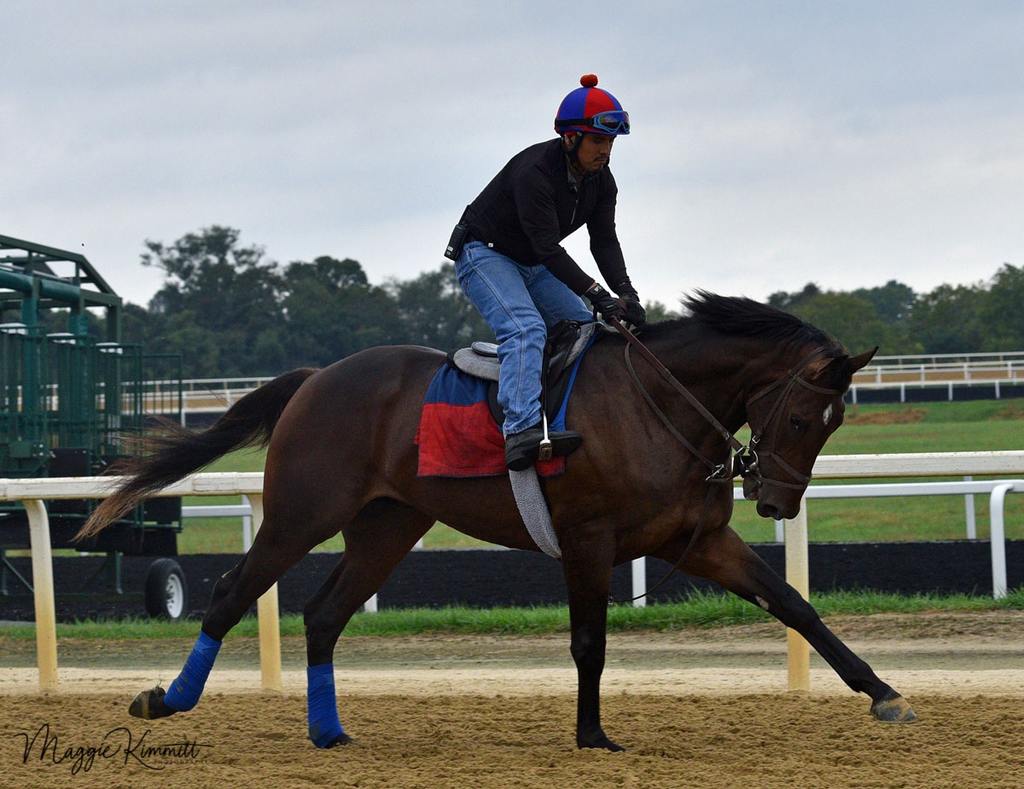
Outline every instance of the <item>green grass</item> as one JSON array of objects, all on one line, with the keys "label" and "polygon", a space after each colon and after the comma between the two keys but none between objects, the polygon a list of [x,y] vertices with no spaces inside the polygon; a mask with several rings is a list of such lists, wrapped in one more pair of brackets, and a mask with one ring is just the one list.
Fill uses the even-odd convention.
[{"label": "green grass", "polygon": [[[534,635],[569,632],[568,608],[563,605],[529,608],[504,608],[482,609],[459,607],[432,609],[384,610],[374,614],[357,613],[345,629],[346,636],[403,636],[433,634],[491,634]],[[610,632],[643,631],[670,631],[688,628],[706,628],[771,621],[767,613],[735,596],[718,593],[696,593],[683,601],[640,608],[618,604],[609,609],[608,628]],[[987,611],[994,610],[1024,610],[1024,587],[1013,591],[1003,600],[963,595],[944,596],[928,595],[905,596],[865,591],[813,594],[812,601],[822,617],[857,614]],[[115,620],[57,624],[58,638],[103,639],[117,640],[133,639],[192,638],[199,624],[195,621],[169,622],[144,619]],[[4,638],[29,639],[36,637],[33,624],[0,627],[0,646]],[[302,636],[304,632],[301,615],[288,615],[281,618],[281,636]],[[258,634],[256,617],[246,617],[232,631],[233,635],[254,637]]]},{"label": "green grass", "polygon": [[[832,436],[822,452],[830,455],[923,452],[1024,450],[1024,402],[994,401],[907,404],[848,407],[845,424]],[[966,532],[965,500],[963,496],[886,498],[882,499],[814,500],[808,504],[810,536],[813,541],[887,541],[964,539]],[[752,503],[738,501],[732,524],[746,540],[754,542],[774,540],[774,525],[757,517]],[[1006,531],[1008,539],[1024,539],[1024,496],[1009,496],[1006,501]],[[978,537],[988,537],[989,508],[987,496],[977,495],[974,500]],[[857,482],[907,481],[876,479]],[[829,480],[832,485],[844,480]]]},{"label": "green grass", "polygon": [[[1024,448],[1024,401],[985,401],[848,407],[846,422],[823,449],[825,454],[1011,450]],[[965,504],[963,496],[845,500],[814,500],[809,505],[811,540],[818,542],[841,541],[891,541],[963,539],[965,535]],[[189,520],[178,541],[181,553],[241,552],[241,522],[223,519]],[[737,502],[732,524],[748,542],[774,541],[774,524],[757,516],[750,502]],[[483,544],[438,522],[424,538],[425,548],[479,547]],[[226,456],[210,466],[209,471],[262,471],[265,453],[248,451]],[[1006,531],[1008,539],[1024,539],[1024,495],[1006,499]],[[980,495],[974,497],[979,538],[988,536],[988,497]],[[189,497],[185,504],[239,503],[239,497]],[[338,535],[315,550],[342,551],[343,540]]]},{"label": "green grass", "polygon": [[1009,400],[987,400],[952,402],[936,402],[908,404],[860,405],[847,407],[847,424],[856,423],[858,419],[869,418],[876,414],[901,414],[916,413],[921,415],[921,421],[929,423],[951,422],[956,423],[993,421],[1024,420],[1024,400],[1018,399]]}]

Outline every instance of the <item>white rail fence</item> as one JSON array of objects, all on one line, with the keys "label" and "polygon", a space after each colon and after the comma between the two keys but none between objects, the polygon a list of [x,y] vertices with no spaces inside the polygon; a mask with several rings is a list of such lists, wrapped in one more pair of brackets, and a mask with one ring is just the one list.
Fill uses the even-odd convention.
[{"label": "white rail fence", "polygon": [[[992,391],[986,399],[1004,400],[1007,385],[1016,386],[1024,384],[1024,367],[1017,369],[1013,378],[987,378],[981,377],[916,381],[903,381],[887,380],[879,381],[854,379],[849,391],[849,403],[858,404],[866,397],[865,392],[884,390],[899,392],[898,402],[903,403],[915,401],[914,392],[921,390],[938,390],[942,394],[926,398],[930,401],[942,400],[951,401],[967,399],[963,396],[963,391],[985,386]],[[256,387],[250,388],[235,388],[207,391],[183,392],[182,407],[182,424],[190,414],[221,414]],[[152,410],[157,413],[157,406],[153,405]],[[146,400],[148,409],[150,401]],[[163,402],[157,398],[155,402]]]},{"label": "white rail fence", "polygon": [[[104,498],[119,478],[78,478],[0,479],[0,500],[23,502],[29,518],[39,677],[40,688],[47,691],[58,687],[55,610],[52,557],[48,519],[44,500]],[[1024,451],[821,456],[815,464],[814,473],[817,478],[865,478],[1024,475]],[[258,530],[263,518],[262,473],[198,473],[159,492],[158,496],[242,495],[248,497],[253,531]],[[992,482],[933,483],[933,491],[966,492],[989,492],[993,515],[991,516],[994,595],[1006,595],[1003,502],[1008,492],[1024,492],[1024,480],[1000,480]],[[281,689],[280,632],[276,583],[257,601],[262,686],[267,689]],[[809,596],[807,505],[806,496],[799,516],[785,523],[786,579],[805,598]],[[795,631],[788,632],[788,672],[790,689],[809,689],[809,646]],[[811,486],[807,497],[847,497],[861,486]],[[645,583],[641,564],[634,562],[634,586]],[[898,495],[895,485],[869,487],[888,490],[881,495]]]},{"label": "white rail fence", "polygon": [[[979,354],[943,354],[920,356],[876,357],[876,362],[855,373],[851,388],[851,400],[856,404],[860,393],[866,390],[900,389],[900,402],[906,402],[908,391],[925,388],[945,388],[948,400],[954,400],[954,390],[965,385],[993,385],[995,399],[1001,399],[1003,386],[1024,384],[1024,352]],[[220,413],[250,391],[273,379],[269,377],[237,377],[212,379],[186,379],[182,383],[184,413]],[[144,382],[144,392],[165,392],[169,381]]]},{"label": "white rail fence", "polygon": [[[858,380],[880,380],[879,376],[898,373],[909,373],[921,380],[935,377],[929,374],[950,371],[961,380],[991,373],[996,376],[1024,378],[1024,351],[956,354],[941,354],[876,356],[870,365],[857,373]],[[249,376],[200,379],[186,379],[182,381],[183,390],[187,393],[205,394],[239,391],[249,391],[272,380],[273,376]]]},{"label": "white rail fence", "polygon": [[987,363],[1013,361],[1024,364],[1024,351],[996,351],[988,352],[948,353],[900,355],[876,355],[872,361],[874,366],[909,366],[921,364],[964,363]]},{"label": "white rail fence", "polygon": [[[925,402],[935,402],[944,399],[949,402],[968,399],[963,394],[964,390],[971,391],[982,387],[991,388],[991,396],[977,399],[989,399],[1002,400],[1006,384],[1019,385],[1024,383],[1024,377],[1012,380],[1001,380],[942,381],[914,382],[852,383],[849,389],[849,403],[860,404],[864,391],[895,390],[899,392],[898,402],[903,403],[915,401],[912,393],[916,391],[929,390],[940,390],[944,396],[926,397]],[[917,398],[916,402],[922,402],[921,398]],[[957,397],[958,391],[962,396]]]}]

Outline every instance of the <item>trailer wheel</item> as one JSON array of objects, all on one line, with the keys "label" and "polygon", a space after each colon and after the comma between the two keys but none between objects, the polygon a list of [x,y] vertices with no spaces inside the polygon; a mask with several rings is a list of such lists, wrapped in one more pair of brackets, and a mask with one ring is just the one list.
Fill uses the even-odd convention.
[{"label": "trailer wheel", "polygon": [[185,573],[177,562],[168,558],[161,558],[152,563],[147,573],[145,588],[145,607],[150,616],[163,619],[178,620],[184,617],[188,609],[188,590]]}]

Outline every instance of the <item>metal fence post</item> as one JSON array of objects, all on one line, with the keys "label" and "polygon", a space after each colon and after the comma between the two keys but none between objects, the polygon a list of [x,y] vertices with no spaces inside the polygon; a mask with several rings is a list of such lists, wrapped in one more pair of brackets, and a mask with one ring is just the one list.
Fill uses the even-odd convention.
[{"label": "metal fence post", "polygon": [[33,575],[32,581],[34,596],[37,654],[40,690],[56,690],[58,684],[56,631],[52,552],[47,511],[42,500],[24,500],[23,504],[29,517],[31,556]]},{"label": "metal fence post", "polygon": [[[242,532],[243,552],[247,554],[252,544],[252,515],[242,515]],[[252,505],[249,496],[242,494],[242,503],[252,509]]]},{"label": "metal fence post", "polygon": [[[280,633],[278,594],[278,588],[276,582],[257,600],[257,610],[260,651],[261,685],[264,690],[282,691]],[[249,494],[254,529],[258,531],[263,521],[263,494]]]},{"label": "metal fence post", "polygon": [[[964,495],[965,501],[966,529],[967,539],[972,540],[977,539],[975,506],[974,495],[969,493]],[[973,480],[973,476],[967,475],[962,478],[968,482]]]},{"label": "metal fence post", "polygon": [[646,556],[635,558],[631,563],[632,596],[636,598],[633,602],[633,607],[644,607],[647,605],[646,590]]},{"label": "metal fence post", "polygon": [[[809,596],[808,516],[807,511],[808,500],[805,495],[801,500],[799,513],[794,519],[785,521],[785,553],[787,582],[806,600]],[[788,688],[792,691],[797,690],[808,691],[810,687],[809,667],[810,649],[808,642],[795,630],[787,629],[788,675]]]},{"label": "metal fence post", "polygon": [[994,599],[1004,599],[1007,595],[1007,583],[1005,545],[1004,516],[1004,504],[1006,494],[1015,488],[1015,483],[1006,483],[995,487],[990,495],[990,544],[992,564],[993,595]]}]

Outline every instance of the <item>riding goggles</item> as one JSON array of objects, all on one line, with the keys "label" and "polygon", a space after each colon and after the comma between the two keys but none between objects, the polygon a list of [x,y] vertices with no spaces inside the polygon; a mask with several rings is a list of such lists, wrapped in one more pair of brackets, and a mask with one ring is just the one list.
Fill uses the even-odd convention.
[{"label": "riding goggles", "polygon": [[599,113],[587,118],[567,119],[559,119],[558,124],[560,128],[575,126],[586,126],[613,135],[630,133],[629,113],[623,110],[610,110]]}]

